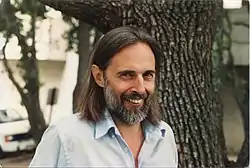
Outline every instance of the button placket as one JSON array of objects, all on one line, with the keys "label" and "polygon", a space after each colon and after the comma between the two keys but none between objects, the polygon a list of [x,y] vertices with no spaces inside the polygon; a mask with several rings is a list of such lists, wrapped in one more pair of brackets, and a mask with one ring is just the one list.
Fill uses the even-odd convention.
[{"label": "button placket", "polygon": [[114,139],[115,138],[115,134],[111,134],[111,138]]},{"label": "button placket", "polygon": [[142,165],[144,158],[144,156],[147,150],[148,144],[148,139],[145,138],[145,139],[141,148],[138,158],[138,167],[140,168]]},{"label": "button placket", "polygon": [[135,163],[133,155],[124,139],[121,137],[119,137],[119,140],[122,146],[123,151],[126,156],[128,160],[128,162],[127,162],[130,168],[131,166],[134,167]]}]

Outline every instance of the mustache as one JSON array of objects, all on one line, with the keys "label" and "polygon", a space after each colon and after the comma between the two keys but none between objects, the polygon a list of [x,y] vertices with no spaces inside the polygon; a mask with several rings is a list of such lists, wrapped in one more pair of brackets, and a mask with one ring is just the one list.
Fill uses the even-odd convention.
[{"label": "mustache", "polygon": [[132,92],[127,94],[123,94],[122,97],[122,98],[129,99],[133,99],[137,100],[141,99],[145,100],[143,99],[147,99],[149,94],[147,93],[139,93],[135,91]]}]

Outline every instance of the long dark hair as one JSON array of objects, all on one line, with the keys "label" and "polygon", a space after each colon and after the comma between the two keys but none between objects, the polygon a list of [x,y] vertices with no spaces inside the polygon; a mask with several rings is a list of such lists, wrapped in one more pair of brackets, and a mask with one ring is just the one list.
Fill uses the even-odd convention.
[{"label": "long dark hair", "polygon": [[[143,42],[150,46],[153,52],[155,57],[156,67],[156,77],[159,73],[160,63],[161,54],[160,47],[154,38],[147,34],[144,30],[128,26],[123,26],[125,27],[121,27],[113,29],[100,38],[93,48],[90,54],[90,60],[85,78],[83,80],[83,85],[81,88],[81,92],[78,98],[77,107],[76,111],[80,113],[80,118],[85,120],[97,122],[102,119],[102,114],[106,106],[104,95],[103,88],[97,85],[92,75],[91,71],[91,67],[93,64],[97,65],[100,69],[104,71],[108,66],[112,57],[122,49],[127,46],[134,44],[138,42]],[[154,108],[154,113],[150,112],[147,118],[151,123],[155,125],[159,123],[160,119],[160,114],[159,107],[151,107]]]}]

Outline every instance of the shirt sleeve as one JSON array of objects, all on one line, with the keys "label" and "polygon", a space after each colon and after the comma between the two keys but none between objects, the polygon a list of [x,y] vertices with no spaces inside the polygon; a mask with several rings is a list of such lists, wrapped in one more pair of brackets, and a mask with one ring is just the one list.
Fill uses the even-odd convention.
[{"label": "shirt sleeve", "polygon": [[64,154],[63,148],[59,135],[57,128],[53,125],[52,125],[48,127],[44,133],[40,142],[37,147],[33,158],[30,163],[29,168],[36,167],[58,167],[65,166],[65,162],[66,162]]}]

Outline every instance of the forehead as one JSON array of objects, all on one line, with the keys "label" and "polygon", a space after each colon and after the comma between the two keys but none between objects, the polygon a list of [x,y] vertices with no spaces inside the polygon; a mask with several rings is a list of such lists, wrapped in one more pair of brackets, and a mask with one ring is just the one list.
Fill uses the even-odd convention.
[{"label": "forehead", "polygon": [[126,47],[121,50],[116,54],[113,57],[110,62],[109,69],[117,71],[122,70],[131,70],[138,71],[155,70],[155,59],[154,54],[150,47],[145,43],[139,42],[134,44],[133,44]]}]

